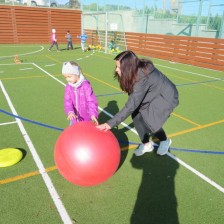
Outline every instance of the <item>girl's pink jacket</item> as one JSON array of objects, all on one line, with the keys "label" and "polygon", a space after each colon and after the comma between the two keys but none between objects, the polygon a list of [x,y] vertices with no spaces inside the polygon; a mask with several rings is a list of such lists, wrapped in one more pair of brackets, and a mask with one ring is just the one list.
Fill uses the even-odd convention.
[{"label": "girl's pink jacket", "polygon": [[51,35],[51,42],[57,41],[56,40],[56,35],[57,34],[53,33]]},{"label": "girl's pink jacket", "polygon": [[68,84],[67,84],[65,88],[64,101],[64,108],[66,115],[67,113],[68,116],[69,112],[73,112],[77,117],[77,119],[73,119],[72,123],[76,123],[82,121],[91,121],[91,116],[94,115],[97,119],[98,117],[98,102],[90,83],[87,79],[81,83],[81,85],[76,88]]}]

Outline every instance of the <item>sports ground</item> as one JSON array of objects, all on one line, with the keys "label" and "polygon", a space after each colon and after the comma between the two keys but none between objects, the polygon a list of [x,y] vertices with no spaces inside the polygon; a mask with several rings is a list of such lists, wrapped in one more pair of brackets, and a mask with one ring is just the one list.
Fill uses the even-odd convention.
[{"label": "sports ground", "polygon": [[[75,50],[64,50],[67,46],[61,46],[61,53],[54,50],[48,51],[48,45],[6,45],[0,45],[0,149],[11,148],[16,148],[22,151],[23,157],[17,164],[7,167],[0,167],[0,195],[1,199],[0,210],[0,223],[9,224],[46,224],[72,223],[85,224],[190,224],[219,224],[223,223],[224,217],[223,209],[224,205],[224,146],[223,142],[224,124],[224,72],[202,68],[151,58],[157,68],[169,77],[177,86],[180,97],[180,103],[168,120],[164,127],[168,135],[173,140],[169,153],[162,157],[157,155],[155,151],[136,158],[132,153],[140,142],[130,117],[112,131],[120,143],[121,157],[119,168],[111,178],[99,185],[91,187],[83,187],[75,185],[65,180],[58,172],[54,159],[54,145],[63,129],[69,125],[63,110],[63,100],[65,81],[61,74],[62,62],[75,60],[81,67],[86,78],[90,81],[99,102],[99,123],[105,122],[122,108],[128,96],[121,91],[117,82],[113,77],[115,63],[113,59],[115,55],[94,51],[82,52],[78,45]],[[18,54],[22,64],[15,64],[13,59]]]}]

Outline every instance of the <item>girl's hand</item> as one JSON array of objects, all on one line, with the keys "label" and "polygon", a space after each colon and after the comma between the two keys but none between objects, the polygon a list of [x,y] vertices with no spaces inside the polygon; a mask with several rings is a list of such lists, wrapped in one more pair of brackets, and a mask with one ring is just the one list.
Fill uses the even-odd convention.
[{"label": "girl's hand", "polygon": [[67,120],[71,121],[72,120],[78,117],[72,112],[71,111],[68,115]]},{"label": "girl's hand", "polygon": [[95,115],[91,116],[92,123],[93,121],[97,126],[98,124],[98,122],[95,116],[93,116]]},{"label": "girl's hand", "polygon": [[96,126],[97,129],[107,131],[111,129],[111,127],[106,123],[99,125]]}]

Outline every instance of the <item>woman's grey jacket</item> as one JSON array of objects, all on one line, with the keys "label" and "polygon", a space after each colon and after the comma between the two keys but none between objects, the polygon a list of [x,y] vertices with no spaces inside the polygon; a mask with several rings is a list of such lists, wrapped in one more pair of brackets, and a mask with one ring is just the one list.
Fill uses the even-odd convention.
[{"label": "woman's grey jacket", "polygon": [[154,68],[150,74],[146,75],[141,71],[138,72],[139,79],[134,85],[133,92],[129,96],[127,101],[124,107],[111,119],[107,122],[111,128],[115,127],[123,121],[135,111],[137,110],[141,114],[144,121],[147,127],[154,133],[158,131],[163,125],[174,109],[179,103],[178,98],[178,92],[176,87],[165,75],[161,73],[158,69]]}]

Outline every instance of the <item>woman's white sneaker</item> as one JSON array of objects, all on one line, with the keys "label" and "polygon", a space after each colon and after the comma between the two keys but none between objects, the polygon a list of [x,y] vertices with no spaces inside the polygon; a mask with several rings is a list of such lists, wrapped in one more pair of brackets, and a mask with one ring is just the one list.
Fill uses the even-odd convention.
[{"label": "woman's white sneaker", "polygon": [[167,153],[172,142],[171,139],[167,139],[166,141],[161,141],[157,151],[157,154],[163,156],[161,155],[165,155]]},{"label": "woman's white sneaker", "polygon": [[139,145],[139,146],[134,152],[134,153],[136,156],[140,156],[147,152],[152,152],[154,148],[153,143],[151,140],[150,142],[147,142],[149,143]]}]

